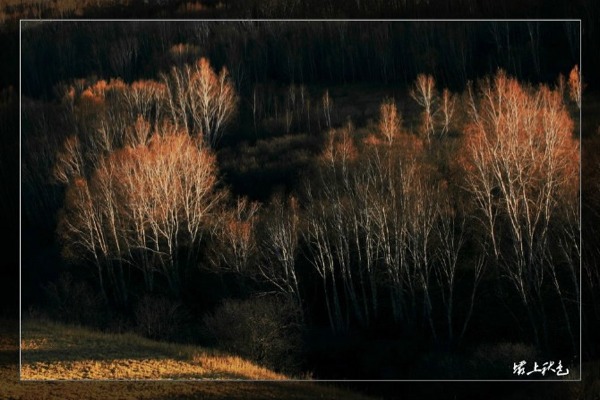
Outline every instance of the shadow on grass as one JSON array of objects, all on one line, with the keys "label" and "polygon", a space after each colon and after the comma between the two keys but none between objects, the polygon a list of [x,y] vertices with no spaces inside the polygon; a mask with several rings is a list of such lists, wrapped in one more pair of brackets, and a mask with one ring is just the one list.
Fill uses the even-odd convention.
[{"label": "shadow on grass", "polygon": [[59,361],[63,362],[86,361],[92,360],[99,361],[108,361],[116,359],[140,360],[151,359],[171,359],[183,361],[190,360],[193,354],[184,347],[171,344],[151,341],[130,333],[120,334],[104,334],[77,327],[62,326],[51,322],[37,321],[25,321],[22,326],[22,363],[45,362],[52,362]]},{"label": "shadow on grass", "polygon": [[85,347],[70,350],[68,349],[44,350],[24,350],[22,353],[22,363],[26,363],[45,362],[43,363],[62,362],[89,361],[111,361],[119,359],[135,360],[139,361],[146,360],[151,358],[157,360],[169,359],[188,360],[188,357],[176,357],[171,354],[157,352],[150,348],[146,349],[139,349],[139,352],[129,349],[116,349],[103,352],[96,349],[87,349]]}]

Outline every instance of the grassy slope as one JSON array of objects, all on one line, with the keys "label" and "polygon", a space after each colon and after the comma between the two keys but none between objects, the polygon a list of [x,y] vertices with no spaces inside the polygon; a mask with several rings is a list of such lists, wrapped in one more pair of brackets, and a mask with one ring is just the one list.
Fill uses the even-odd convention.
[{"label": "grassy slope", "polygon": [[22,328],[22,379],[50,380],[57,379],[240,379],[281,380],[287,377],[256,365],[240,358],[197,347],[171,344],[152,341],[133,334],[106,334],[82,328],[62,325],[57,323],[34,321],[24,321]]},{"label": "grassy slope", "polygon": [[[131,381],[93,382],[88,381],[62,382],[19,381],[18,352],[18,321],[0,321],[0,399],[7,399],[138,399],[312,399],[317,398],[358,400],[367,398],[336,387],[310,382],[223,382],[215,381],[193,382],[174,382],[170,381],[156,382]],[[164,372],[168,366],[205,369],[207,378],[212,374],[222,378],[226,377],[237,378],[246,374],[269,374],[282,378],[284,377],[242,360],[224,367],[222,361],[212,365],[204,360],[219,356],[196,347],[169,345],[150,341],[131,335],[104,335],[78,328],[72,328],[54,324],[49,327],[49,332],[61,337],[49,335],[45,341],[41,340],[41,324],[28,322],[23,328],[25,343],[31,350],[23,350],[23,362],[30,361],[35,364],[36,357],[51,355],[41,353],[56,343],[60,351],[55,352],[55,357],[68,348],[61,358],[71,358],[70,362],[75,362],[78,354],[84,356],[78,348],[84,343],[100,345],[96,350],[87,348],[88,356],[113,357],[111,342],[129,347],[127,354],[135,352],[154,352],[156,365]],[[49,368],[49,372],[67,373],[65,361],[55,361],[56,369]],[[100,371],[105,366],[89,362],[88,371]],[[146,359],[130,360],[131,365],[139,364],[141,369]],[[82,334],[82,341],[72,342],[73,335]],[[170,373],[181,374],[180,369]],[[225,368],[225,372],[219,372],[219,368]],[[199,357],[194,362],[194,355]]]}]

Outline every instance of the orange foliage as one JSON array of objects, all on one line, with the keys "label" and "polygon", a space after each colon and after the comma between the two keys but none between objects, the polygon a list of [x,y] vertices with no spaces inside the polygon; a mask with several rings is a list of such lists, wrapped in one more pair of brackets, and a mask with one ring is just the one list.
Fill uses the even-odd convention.
[{"label": "orange foliage", "polygon": [[373,134],[369,134],[364,140],[363,138],[363,143],[368,146],[378,146],[382,144],[383,143],[381,139],[380,139],[376,136]]},{"label": "orange foliage", "polygon": [[147,121],[139,114],[134,125],[127,128],[125,134],[125,144],[132,147],[136,147],[141,145],[145,145],[147,141],[150,137],[151,128],[151,124]]},{"label": "orange foliage", "polygon": [[[573,123],[562,101],[561,94],[544,86],[537,89],[523,87],[517,80],[509,77],[501,70],[492,81],[485,81],[478,106],[479,118],[465,127],[466,148],[470,149],[471,155],[477,157],[471,160],[477,163],[501,162],[510,168],[520,166],[527,169],[527,176],[541,179],[550,172],[562,175],[562,184],[572,181],[574,173],[578,166],[578,144],[573,136]],[[464,165],[467,169],[472,170],[474,166]]]},{"label": "orange foliage", "polygon": [[[508,219],[515,240],[521,241],[526,239],[531,247],[537,238],[543,238],[550,220],[567,204],[576,202],[579,183],[579,144],[573,134],[573,122],[564,104],[560,91],[543,86],[535,88],[522,85],[501,71],[491,79],[487,79],[482,83],[478,97],[471,106],[473,111],[472,120],[465,129],[465,153],[459,158],[472,193],[486,215],[490,236],[494,241],[496,233],[495,221],[499,213]],[[524,259],[524,254],[517,255]]]},{"label": "orange foliage", "polygon": [[175,57],[182,57],[192,55],[196,55],[200,52],[198,46],[186,43],[180,43],[172,46],[169,50],[170,54]]},{"label": "orange foliage", "polygon": [[103,103],[104,99],[103,95],[100,95],[91,90],[91,88],[84,90],[81,95],[79,100],[84,104],[88,103],[92,106],[99,106]]},{"label": "orange foliage", "polygon": [[[177,293],[180,272],[177,266],[176,252],[182,252],[182,248],[176,248],[175,242],[193,249],[201,238],[201,232],[209,223],[222,196],[215,190],[217,178],[215,156],[186,133],[155,134],[146,141],[150,131],[149,124],[140,117],[132,129],[139,140],[129,146],[111,152],[100,159],[94,173],[87,179],[78,176],[68,190],[59,231],[65,243],[65,254],[73,254],[95,260],[100,276],[104,274],[103,259],[124,260],[141,269],[147,277],[156,271],[166,276],[173,293]],[[141,253],[141,258],[132,263],[131,257]]]},{"label": "orange foliage", "polygon": [[348,122],[348,125],[341,129],[331,129],[328,134],[327,143],[321,157],[325,162],[332,163],[340,162],[344,164],[356,160],[358,153],[351,134],[353,130],[352,124]]},{"label": "orange foliage", "polygon": [[129,86],[130,91],[137,95],[139,97],[145,93],[151,96],[161,99],[165,94],[166,87],[165,87],[164,83],[151,80],[139,80],[134,82]]},{"label": "orange foliage", "polygon": [[390,99],[383,102],[380,107],[380,114],[379,129],[388,143],[391,145],[395,137],[400,133],[402,117],[398,111],[396,105],[394,101]]},{"label": "orange foliage", "polygon": [[569,84],[569,94],[571,99],[577,104],[580,109],[581,107],[581,98],[582,88],[581,75],[579,69],[576,64],[570,72],[568,84]]}]

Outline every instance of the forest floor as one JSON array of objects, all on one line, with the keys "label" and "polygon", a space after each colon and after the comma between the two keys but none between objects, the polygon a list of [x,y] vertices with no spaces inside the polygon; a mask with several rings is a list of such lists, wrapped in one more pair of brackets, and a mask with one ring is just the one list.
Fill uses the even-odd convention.
[{"label": "forest floor", "polygon": [[[37,321],[24,321],[23,327],[21,380],[19,380],[18,349],[18,321],[0,321],[0,398],[15,399],[180,399],[278,399],[282,398],[301,399],[322,398],[367,399],[367,397],[337,387],[309,382],[276,382],[271,380],[289,379],[286,375],[279,374],[240,358],[197,347],[162,343],[153,341],[131,334],[105,334],[81,328]],[[105,381],[116,380],[141,379],[165,379],[171,381]],[[240,380],[234,382],[210,381],[209,379]],[[70,380],[67,382],[42,382],[41,380]],[[269,380],[266,382],[248,382],[243,380]],[[201,383],[189,380],[207,380]],[[191,379],[184,381],[172,381],[178,379]]]}]

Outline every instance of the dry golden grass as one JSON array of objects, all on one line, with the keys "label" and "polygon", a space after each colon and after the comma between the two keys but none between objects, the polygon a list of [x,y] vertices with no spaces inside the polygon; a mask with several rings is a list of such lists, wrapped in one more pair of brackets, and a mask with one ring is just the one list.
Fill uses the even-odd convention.
[{"label": "dry golden grass", "polygon": [[[170,381],[154,382],[132,381],[68,381],[47,382],[41,381],[19,381],[18,353],[19,349],[18,332],[18,321],[10,321],[0,320],[0,399],[38,400],[42,399],[49,400],[89,400],[112,399],[119,400],[138,399],[142,400],[161,399],[169,400],[192,399],[230,399],[234,400],[249,399],[333,399],[366,400],[368,397],[335,387],[309,382],[255,382],[237,381],[233,382],[211,381],[198,382],[190,381]],[[30,346],[44,346],[43,342],[39,343],[28,342]]]},{"label": "dry golden grass", "polygon": [[22,339],[21,343],[22,357],[21,378],[27,380],[58,380],[89,379],[113,380],[150,379],[227,379],[280,380],[290,378],[235,356],[193,346],[179,345],[152,341],[133,334],[106,334],[77,327],[65,326],[57,323],[36,321],[24,321],[22,328]]},{"label": "dry golden grass", "polygon": [[246,379],[269,380],[280,380],[286,378],[267,369],[255,366],[248,362],[235,357],[202,356],[198,364],[187,362],[167,359],[163,360],[150,359],[142,360],[134,360],[126,359],[106,361],[83,361],[24,364],[21,370],[21,377],[25,380],[81,379],[104,380],[169,379]]}]

